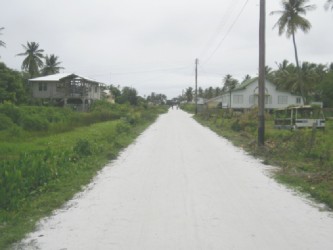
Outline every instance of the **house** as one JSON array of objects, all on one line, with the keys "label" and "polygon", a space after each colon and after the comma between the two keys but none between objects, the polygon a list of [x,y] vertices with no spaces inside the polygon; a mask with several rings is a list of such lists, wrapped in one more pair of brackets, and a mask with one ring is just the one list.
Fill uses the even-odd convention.
[{"label": "house", "polygon": [[111,91],[112,90],[109,90],[105,89],[104,91],[103,89],[102,95],[103,99],[110,103],[114,104],[115,103],[115,99]]},{"label": "house", "polygon": [[[237,109],[241,110],[248,109],[258,106],[258,97],[259,93],[258,88],[258,78],[253,78],[245,81],[234,89],[233,90],[224,92],[222,95],[211,99],[206,102],[206,104],[209,108],[216,107],[228,108]],[[293,94],[289,92],[278,90],[276,86],[271,82],[269,80],[265,80],[265,108],[270,110],[271,109],[276,109],[285,108],[292,105],[303,105],[303,101],[301,96]]]},{"label": "house", "polygon": [[70,106],[74,109],[80,111],[86,111],[89,107],[93,101],[102,99],[102,89],[101,87],[103,84],[97,81],[71,73],[60,73],[57,74],[34,78],[29,80],[33,98],[45,100],[46,99],[60,106]]}]

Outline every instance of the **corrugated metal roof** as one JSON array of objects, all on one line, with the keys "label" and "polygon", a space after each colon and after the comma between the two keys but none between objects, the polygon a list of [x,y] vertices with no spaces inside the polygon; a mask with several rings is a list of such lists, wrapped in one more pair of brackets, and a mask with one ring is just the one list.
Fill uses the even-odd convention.
[{"label": "corrugated metal roof", "polygon": [[74,75],[72,76],[77,76],[76,74],[70,73],[60,73],[56,74],[40,77],[29,79],[29,81],[58,81],[69,76]]},{"label": "corrugated metal roof", "polygon": [[72,76],[77,79],[83,79],[92,82],[100,83],[100,82],[87,77],[85,77],[72,73],[59,73],[57,74],[56,74],[40,77],[35,78],[31,79],[29,79],[29,81],[33,81],[40,82],[60,81],[62,79],[67,77]]}]

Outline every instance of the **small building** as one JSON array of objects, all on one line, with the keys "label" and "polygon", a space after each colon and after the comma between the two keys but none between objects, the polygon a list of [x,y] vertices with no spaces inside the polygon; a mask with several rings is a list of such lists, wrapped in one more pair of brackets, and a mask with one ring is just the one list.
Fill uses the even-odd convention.
[{"label": "small building", "polygon": [[57,74],[34,78],[29,80],[33,98],[38,99],[47,100],[57,105],[62,106],[69,106],[76,110],[80,111],[84,111],[88,110],[92,102],[96,100],[100,100],[102,97],[102,89],[101,87],[103,84],[97,81],[71,73],[61,73]]},{"label": "small building", "polygon": [[115,103],[115,99],[111,91],[112,90],[105,89],[104,91],[103,89],[102,95],[103,99],[110,103],[114,104]]},{"label": "small building", "polygon": [[[234,89],[233,90],[224,92],[223,94],[217,97],[211,99],[206,102],[206,105],[211,108],[213,107],[228,108],[236,109],[240,110],[249,109],[258,106],[258,98],[259,94],[258,83],[258,78],[253,78],[245,81]],[[278,90],[276,85],[275,85],[267,79],[265,82],[265,109],[271,110],[285,108],[291,105],[304,105],[303,101],[301,96],[293,94],[289,92]]]}]

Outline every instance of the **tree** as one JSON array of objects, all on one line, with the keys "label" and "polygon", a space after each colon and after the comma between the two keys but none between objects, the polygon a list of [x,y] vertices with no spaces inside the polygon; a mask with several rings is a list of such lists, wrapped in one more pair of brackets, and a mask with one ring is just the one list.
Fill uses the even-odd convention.
[{"label": "tree", "polygon": [[228,74],[224,77],[223,81],[223,85],[224,83],[222,90],[223,92],[227,91],[231,91],[236,88],[236,87],[238,84],[238,80],[234,79],[230,74]]},{"label": "tree", "polygon": [[[1,46],[4,47],[6,46],[6,43],[0,40],[0,48]],[[1,26],[0,31],[4,29],[4,27],[2,27]],[[1,33],[0,33],[1,36],[3,34]]]},{"label": "tree", "polygon": [[216,97],[220,95],[221,93],[221,89],[218,87],[216,87],[214,91],[215,93],[214,92],[214,97]]},{"label": "tree", "polygon": [[272,79],[272,75],[273,73],[272,68],[266,65],[265,68],[265,78],[271,81]]},{"label": "tree", "polygon": [[247,73],[244,77],[242,82],[246,81],[251,79],[251,76],[248,74]]},{"label": "tree", "polygon": [[317,87],[320,94],[319,100],[323,101],[325,107],[333,108],[333,70],[327,73],[322,81]]},{"label": "tree", "polygon": [[223,89],[222,87],[222,92],[229,92],[229,103],[228,105],[230,109],[231,107],[231,96],[232,90],[234,90],[238,84],[238,81],[235,79],[229,74],[227,74],[224,78],[223,80],[224,84]]},{"label": "tree", "polygon": [[277,70],[272,73],[272,82],[275,83],[280,90],[287,91],[294,93],[300,93],[298,82],[298,76],[297,69],[294,64],[288,62],[290,61],[286,60],[285,60],[281,63],[277,64],[278,68]]},{"label": "tree", "polygon": [[147,97],[147,101],[153,103],[155,105],[157,105],[166,104],[167,100],[167,99],[166,95],[162,94],[157,94],[154,92],[153,92],[148,96]]},{"label": "tree", "polygon": [[191,102],[193,99],[193,89],[194,88],[190,87],[188,88],[187,88],[185,92],[186,100],[187,102]]},{"label": "tree", "polygon": [[49,55],[51,56],[46,55],[45,58],[45,64],[42,70],[42,73],[44,76],[47,75],[55,74],[60,72],[60,69],[65,69],[59,65],[62,63],[58,61],[58,56],[56,56],[53,54]]},{"label": "tree", "polygon": [[24,80],[22,75],[18,72],[10,69],[6,67],[5,63],[0,63],[0,103],[3,103],[5,101],[9,101],[16,104],[21,103],[25,101],[25,95]]},{"label": "tree", "polygon": [[326,10],[330,9],[333,10],[333,0],[327,0],[327,1],[324,7],[325,7]]},{"label": "tree", "polygon": [[301,15],[306,15],[307,11],[314,10],[316,5],[306,5],[310,0],[282,0],[282,5],[283,9],[278,11],[272,11],[270,15],[277,14],[281,15],[277,22],[273,28],[278,27],[279,31],[279,35],[286,34],[287,38],[292,37],[294,48],[295,58],[297,69],[299,73],[299,79],[298,79],[300,86],[301,93],[304,103],[306,103],[306,99],[304,94],[304,90],[303,81],[301,77],[300,68],[297,49],[295,37],[295,34],[299,28],[305,33],[309,31],[311,27],[311,23]]},{"label": "tree", "polygon": [[319,83],[323,81],[327,72],[327,66],[322,64],[318,64],[306,62],[303,62],[299,72],[295,65],[285,60],[282,63],[278,64],[278,69],[272,73],[272,81],[276,84],[278,88],[285,91],[289,91],[297,94],[301,93],[300,86],[298,83],[298,75],[300,74],[302,78],[304,84],[303,88],[305,97],[308,101],[315,100],[320,100],[320,95],[318,87]]},{"label": "tree", "polygon": [[201,86],[200,88],[199,86],[198,91],[198,97],[204,97],[204,91]]},{"label": "tree", "polygon": [[136,106],[138,103],[138,98],[136,89],[129,87],[124,87],[121,92],[121,94],[116,100],[117,103],[123,104],[128,103],[134,106]]},{"label": "tree", "polygon": [[204,93],[204,97],[208,99],[212,98],[214,95],[214,90],[212,86],[208,87],[210,88],[205,89]]},{"label": "tree", "polygon": [[115,99],[116,102],[117,100],[121,95],[121,93],[120,86],[115,86],[111,84],[108,88],[111,92],[113,96]]},{"label": "tree", "polygon": [[22,45],[22,46],[25,50],[25,52],[16,55],[21,56],[26,56],[24,60],[23,61],[21,68],[26,71],[30,74],[30,77],[34,77],[39,75],[39,71],[43,66],[44,65],[42,60],[44,57],[42,53],[45,51],[43,49],[39,49],[39,44],[35,42],[27,42],[27,45]]}]

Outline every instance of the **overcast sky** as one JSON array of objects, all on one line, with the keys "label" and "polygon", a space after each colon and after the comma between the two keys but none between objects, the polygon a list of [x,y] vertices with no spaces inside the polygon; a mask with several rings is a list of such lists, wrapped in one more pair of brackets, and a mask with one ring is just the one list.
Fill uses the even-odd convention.
[{"label": "overcast sky", "polygon": [[[56,54],[65,68],[64,72],[75,73],[92,78],[107,84],[135,87],[142,97],[152,92],[165,94],[170,98],[180,95],[184,89],[190,86],[194,87],[194,66],[195,58],[199,58],[199,72],[198,85],[204,88],[222,86],[222,78],[228,73],[240,81],[247,74],[256,77],[258,69],[258,48],[259,0],[53,0],[11,0],[1,2],[0,17],[0,27],[4,27],[0,39],[6,43],[6,48],[0,47],[0,58],[8,67],[19,70],[24,57],[14,56],[24,51],[21,45],[29,42],[38,42],[41,49],[45,49],[45,54]],[[333,11],[325,11],[323,7],[326,0],[311,0],[312,3],[317,5],[317,9],[308,13],[306,17],[312,24],[312,29],[305,36],[300,30],[296,36],[300,60],[325,64],[333,62]],[[272,10],[281,10],[280,0],[266,0],[267,10],[266,39],[267,47],[266,64],[275,69],[276,63],[286,59],[294,63],[293,42],[284,35],[279,38],[277,29],[272,29],[279,16],[268,15]]]}]

